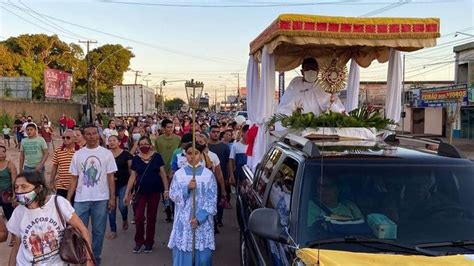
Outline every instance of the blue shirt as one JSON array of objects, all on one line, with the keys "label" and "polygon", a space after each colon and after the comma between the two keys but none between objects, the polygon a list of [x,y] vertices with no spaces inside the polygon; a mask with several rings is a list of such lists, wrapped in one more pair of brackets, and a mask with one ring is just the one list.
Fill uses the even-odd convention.
[{"label": "blue shirt", "polygon": [[[151,160],[148,164],[144,162],[139,155],[134,156],[132,160],[131,169],[135,171],[137,175],[136,180],[135,189],[138,189],[138,193],[143,194],[149,194],[158,192],[161,193],[164,191],[164,186],[160,174],[160,167],[164,166],[164,161],[159,153],[155,153]],[[149,166],[145,174],[145,169],[149,163]]]}]

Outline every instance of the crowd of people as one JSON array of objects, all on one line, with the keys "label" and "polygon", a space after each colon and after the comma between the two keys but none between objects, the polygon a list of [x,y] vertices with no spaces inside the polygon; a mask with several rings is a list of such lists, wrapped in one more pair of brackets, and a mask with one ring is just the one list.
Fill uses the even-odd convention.
[{"label": "crowd of people", "polygon": [[[62,265],[58,251],[61,233],[65,228],[58,225],[58,208],[65,221],[79,231],[90,246],[97,264],[101,263],[102,247],[108,223],[110,230],[109,240],[117,238],[117,206],[120,213],[122,230],[128,230],[131,223],[136,227],[132,253],[152,253],[155,240],[155,230],[160,200],[165,211],[164,219],[173,225],[168,244],[172,252],[174,265],[190,265],[192,258],[192,229],[196,235],[196,259],[200,265],[210,265],[215,247],[214,236],[224,224],[223,216],[224,210],[232,208],[231,199],[233,188],[242,176],[241,167],[246,163],[247,137],[248,126],[243,116],[234,119],[229,116],[199,111],[193,123],[189,113],[179,112],[137,117],[114,117],[107,119],[98,114],[92,124],[77,125],[72,118],[63,115],[57,122],[62,144],[56,148],[53,141],[57,137],[51,121],[44,114],[38,122],[30,116],[17,119],[10,131],[3,130],[5,145],[0,145],[0,202],[7,221],[6,227],[0,218],[0,241],[7,241],[9,231],[11,250],[10,265],[21,265],[26,262],[42,265]],[[7,159],[8,136],[13,133],[20,156],[18,164]],[[50,176],[46,176],[45,167],[48,157],[52,157]],[[192,193],[196,197],[195,217],[192,212]],[[192,133],[194,127],[196,135],[196,145],[192,145]],[[129,207],[133,215],[129,218]],[[87,264],[93,264],[90,257]],[[89,238],[89,225],[92,233]],[[55,209],[55,199],[58,203]]]}]

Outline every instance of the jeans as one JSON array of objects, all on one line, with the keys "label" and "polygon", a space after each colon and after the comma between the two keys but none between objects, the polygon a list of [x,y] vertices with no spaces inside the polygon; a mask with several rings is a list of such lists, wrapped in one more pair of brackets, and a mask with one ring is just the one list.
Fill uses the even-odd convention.
[{"label": "jeans", "polygon": [[59,129],[60,131],[60,135],[61,137],[66,129],[66,125],[60,125]]},{"label": "jeans", "polygon": [[[36,168],[34,167],[24,166],[23,168],[23,172],[35,172],[36,170]],[[44,177],[45,169],[45,167],[43,166],[39,173],[40,173],[41,176]]]},{"label": "jeans", "polygon": [[[135,243],[140,246],[144,245],[148,247],[152,247],[154,243],[155,230],[157,215],[158,208],[160,197],[160,193],[156,193],[146,194],[137,194],[136,200],[137,202],[135,208],[135,222],[136,226]],[[145,233],[145,208],[146,210],[146,236]]]},{"label": "jeans", "polygon": [[92,249],[95,259],[99,265],[101,260],[101,255],[104,237],[106,228],[108,208],[108,200],[104,200],[100,201],[74,202],[74,210],[87,228],[89,224],[89,218],[91,218],[92,228]]},{"label": "jeans", "polygon": [[[128,209],[126,205],[125,206],[123,200],[124,198],[127,186],[126,185],[116,189],[116,195],[118,198],[118,207],[122,217],[122,221],[127,221]],[[109,223],[111,232],[117,232],[116,215],[116,209],[113,209],[109,214]]]},{"label": "jeans", "polygon": [[17,141],[19,144],[20,145],[22,140],[24,137],[23,133],[21,132],[16,132],[16,135]]}]

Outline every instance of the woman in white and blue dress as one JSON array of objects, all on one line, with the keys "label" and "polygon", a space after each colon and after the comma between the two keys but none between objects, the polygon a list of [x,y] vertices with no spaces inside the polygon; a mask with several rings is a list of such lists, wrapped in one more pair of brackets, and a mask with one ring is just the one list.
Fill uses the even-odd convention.
[{"label": "woman in white and blue dress", "polygon": [[[177,171],[172,179],[169,197],[175,204],[175,217],[171,234],[168,246],[173,252],[173,265],[193,265],[192,258],[193,227],[196,229],[195,248],[195,265],[212,265],[212,254],[215,249],[214,228],[213,216],[217,213],[217,185],[216,180],[212,172],[203,165],[201,161],[201,154],[205,147],[197,143],[194,151],[190,143],[184,149],[187,158],[187,162],[185,166]],[[196,209],[196,218],[192,219],[192,193],[194,189],[196,196],[195,207]],[[193,164],[196,168],[195,180],[192,179],[193,173]]]}]

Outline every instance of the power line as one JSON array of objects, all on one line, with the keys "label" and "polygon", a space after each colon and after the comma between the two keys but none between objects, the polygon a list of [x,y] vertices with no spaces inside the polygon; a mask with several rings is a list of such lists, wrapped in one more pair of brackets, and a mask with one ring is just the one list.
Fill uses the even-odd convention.
[{"label": "power line", "polygon": [[[380,5],[380,2],[367,2],[352,0],[329,1],[311,2],[298,2],[294,3],[282,2],[245,2],[245,4],[214,4],[192,3],[183,3],[181,4],[173,2],[133,2],[113,0],[98,0],[98,2],[109,4],[117,4],[137,6],[150,6],[167,7],[190,8],[256,8],[279,7],[298,7],[311,6],[334,5],[348,5],[359,6],[376,5]],[[409,1],[409,4],[421,4],[444,3],[448,1],[434,0],[429,1]],[[396,4],[400,2],[400,1],[394,2],[388,4]]]},{"label": "power line", "polygon": [[[230,64],[228,63],[237,63],[237,61],[233,61],[228,59],[212,57],[207,57],[196,55],[181,51],[149,43],[129,38],[114,34],[99,30],[88,27],[50,16],[43,13],[38,13],[53,20],[59,21],[66,24],[85,29],[99,33],[116,38],[143,45],[156,49],[183,56],[185,56],[207,61]],[[20,7],[16,7],[19,9],[24,9]],[[10,4],[5,2],[4,2],[6,4]]]},{"label": "power line", "polygon": [[76,38],[75,37],[63,34],[60,34],[56,32],[52,31],[33,22],[21,16],[10,10],[4,6],[0,6],[0,7],[9,13],[13,15],[26,22],[31,24],[48,32],[50,32],[54,34],[56,34],[65,38],[70,39],[76,40]]},{"label": "power line", "polygon": [[367,17],[372,16],[377,14],[382,13],[395,8],[406,4],[410,2],[409,0],[401,0],[395,3],[390,4],[384,7],[370,12],[363,15],[360,16],[362,17]]},{"label": "power line", "polygon": [[416,76],[422,75],[427,73],[432,72],[437,69],[439,69],[447,66],[453,63],[454,62],[449,62],[447,63],[446,63],[442,65],[432,69],[426,71],[421,73],[416,74],[409,76],[405,77],[408,79]]},{"label": "power line", "polygon": [[[84,39],[88,39],[85,37],[80,35],[68,30],[68,29],[62,27],[45,17],[30,7],[20,0],[17,1],[29,10],[40,17],[41,18],[37,18],[29,13],[28,11],[22,10],[24,13],[54,28],[67,34],[70,34],[79,38]],[[8,2],[18,8],[20,6],[18,6],[14,4],[9,0],[8,1]]]}]

